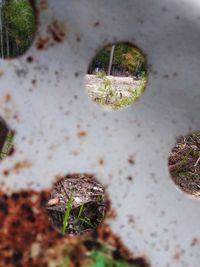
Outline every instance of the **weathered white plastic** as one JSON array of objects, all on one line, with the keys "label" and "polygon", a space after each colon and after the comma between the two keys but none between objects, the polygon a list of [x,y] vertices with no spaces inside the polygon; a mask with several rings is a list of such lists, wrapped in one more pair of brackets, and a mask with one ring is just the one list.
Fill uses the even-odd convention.
[{"label": "weathered white plastic", "polygon": [[[41,37],[51,36],[46,29],[56,20],[65,32],[65,40],[42,50],[37,50],[35,43],[25,55],[18,59],[0,62],[0,68],[3,73],[0,79],[0,114],[16,132],[15,139],[16,152],[1,163],[0,168],[1,178],[11,190],[30,187],[38,189],[49,187],[56,176],[74,172],[84,172],[95,173],[98,179],[106,186],[114,208],[118,215],[116,219],[110,222],[113,231],[117,233],[135,255],[146,255],[153,267],[200,267],[200,243],[191,246],[193,238],[200,240],[199,224],[200,218],[200,209],[199,200],[191,198],[177,189],[169,177],[168,168],[168,155],[178,135],[190,133],[200,129],[200,2],[196,0],[179,1],[171,0],[127,0],[123,1],[115,0],[62,0],[56,1],[50,0],[47,8],[39,13],[39,31]],[[149,73],[149,79],[146,91],[138,102],[129,108],[115,112],[102,110],[89,99],[84,89],[84,77],[89,64],[96,51],[106,44],[120,41],[128,41],[139,47],[147,57]],[[22,167],[16,173],[15,164],[20,162]],[[135,165],[130,165],[127,159],[134,157]],[[11,169],[10,176],[4,177],[3,172]],[[29,55],[35,60],[30,64],[26,60]],[[7,93],[11,95],[11,100],[5,102]],[[135,223],[127,223],[132,215]],[[104,159],[104,165],[98,163],[100,159]],[[132,177],[133,181],[127,180],[128,176]],[[32,80],[36,81],[33,85]]]}]

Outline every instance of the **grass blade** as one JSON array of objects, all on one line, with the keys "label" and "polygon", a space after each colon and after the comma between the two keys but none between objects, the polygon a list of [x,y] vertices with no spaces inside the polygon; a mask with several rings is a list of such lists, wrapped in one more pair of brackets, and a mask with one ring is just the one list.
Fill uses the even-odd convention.
[{"label": "grass blade", "polygon": [[91,223],[89,218],[85,217],[86,218],[80,218],[80,220],[88,225],[93,228],[96,227]]},{"label": "grass blade", "polygon": [[79,221],[84,209],[84,203],[82,203],[80,207],[79,211],[76,221],[75,225],[76,223],[77,225]]},{"label": "grass blade", "polygon": [[64,235],[66,231],[68,224],[69,217],[71,209],[71,205],[73,200],[73,194],[74,193],[70,192],[70,197],[67,203],[67,205],[64,218],[63,222],[62,233]]}]

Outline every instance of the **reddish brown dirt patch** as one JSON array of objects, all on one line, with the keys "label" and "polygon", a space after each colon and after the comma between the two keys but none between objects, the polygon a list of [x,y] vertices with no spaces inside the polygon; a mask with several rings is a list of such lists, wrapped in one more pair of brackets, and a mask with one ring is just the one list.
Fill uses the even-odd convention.
[{"label": "reddish brown dirt patch", "polygon": [[86,137],[87,136],[87,132],[83,131],[79,131],[81,132],[78,132],[78,137],[81,138]]},{"label": "reddish brown dirt patch", "polygon": [[38,258],[32,258],[31,253],[32,246],[35,242],[39,242],[44,248],[50,247],[56,244],[62,237],[51,228],[46,217],[46,213],[44,207],[49,193],[45,192],[38,193],[33,191],[22,191],[11,194],[10,196],[0,191],[0,234],[2,242],[0,244],[0,257],[1,267],[16,266],[47,266],[47,260],[44,255],[44,251],[39,252],[45,258],[41,262]]},{"label": "reddish brown dirt patch", "polygon": [[65,34],[64,28],[62,24],[57,21],[53,21],[51,25],[49,25],[48,30],[49,31],[51,35],[53,40],[56,42],[62,42],[64,40]]},{"label": "reddish brown dirt patch", "polygon": [[48,48],[49,44],[49,37],[43,37],[39,36],[37,39],[36,46],[38,50],[42,50]]}]

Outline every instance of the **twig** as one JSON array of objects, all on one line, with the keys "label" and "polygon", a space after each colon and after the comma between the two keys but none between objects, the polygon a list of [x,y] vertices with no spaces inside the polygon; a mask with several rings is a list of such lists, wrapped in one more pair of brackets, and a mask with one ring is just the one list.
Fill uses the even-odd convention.
[{"label": "twig", "polygon": [[200,155],[199,157],[194,165],[194,167],[196,167],[200,161]]}]

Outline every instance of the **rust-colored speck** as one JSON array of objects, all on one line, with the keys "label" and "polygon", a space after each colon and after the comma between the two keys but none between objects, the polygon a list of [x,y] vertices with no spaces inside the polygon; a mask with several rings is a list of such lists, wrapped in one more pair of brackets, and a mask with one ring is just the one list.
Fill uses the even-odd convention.
[{"label": "rust-colored speck", "polygon": [[110,204],[107,204],[107,211],[108,209],[106,217],[110,219],[116,219],[117,218],[117,214],[115,210],[110,208],[110,206],[109,208]]},{"label": "rust-colored speck", "polygon": [[8,176],[11,172],[18,173],[22,170],[25,169],[30,168],[32,166],[31,162],[30,162],[26,160],[23,161],[15,163],[13,167],[11,169],[5,170],[3,171],[3,175],[6,176]]},{"label": "rust-colored speck", "polygon": [[10,102],[12,98],[10,94],[6,94],[4,98],[5,102],[6,103]]},{"label": "rust-colored speck", "polygon": [[24,161],[18,162],[13,166],[13,170],[16,172],[18,172],[23,169],[30,168],[32,165],[29,161],[25,160]]},{"label": "rust-colored speck", "polygon": [[129,215],[128,218],[128,223],[130,224],[134,224],[135,222],[135,220],[133,216],[131,215]]},{"label": "rust-colored speck", "polygon": [[103,166],[105,163],[105,162],[101,157],[99,160],[99,165]]},{"label": "rust-colored speck", "polygon": [[10,172],[9,170],[4,170],[3,173],[4,176],[8,176]]},{"label": "rust-colored speck", "polygon": [[43,37],[39,36],[36,42],[36,46],[38,50],[42,50],[48,48],[49,46],[49,41],[50,41],[49,37]]},{"label": "rust-colored speck", "polygon": [[78,132],[78,136],[79,138],[83,138],[87,136],[87,132],[83,131],[79,131],[81,132]]},{"label": "rust-colored speck", "polygon": [[195,246],[198,242],[198,239],[197,238],[193,238],[192,243],[191,241],[191,246]]},{"label": "rust-colored speck", "polygon": [[181,257],[181,253],[182,252],[178,251],[174,254],[174,257],[173,255],[174,260],[179,261]]},{"label": "rust-colored speck", "polygon": [[128,162],[130,165],[134,165],[135,163],[133,156],[130,156],[128,160]]},{"label": "rust-colored speck", "polygon": [[39,5],[39,9],[42,10],[47,10],[48,8],[48,1],[46,0],[40,0]]},{"label": "rust-colored speck", "polygon": [[59,23],[61,22],[55,21],[50,25],[48,27],[48,31],[51,35],[53,40],[56,42],[62,42],[64,40],[65,34],[65,29],[63,25],[64,24]]}]

